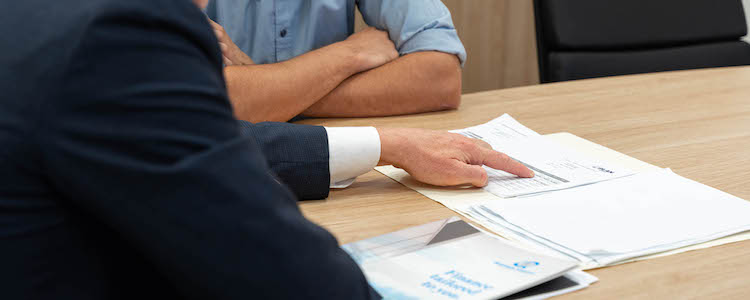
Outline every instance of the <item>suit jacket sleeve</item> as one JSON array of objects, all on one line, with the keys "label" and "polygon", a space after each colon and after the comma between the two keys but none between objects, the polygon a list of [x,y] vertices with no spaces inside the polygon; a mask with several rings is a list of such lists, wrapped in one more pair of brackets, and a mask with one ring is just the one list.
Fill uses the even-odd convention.
[{"label": "suit jacket sleeve", "polygon": [[[64,83],[60,87],[60,97],[45,102],[36,138],[44,152],[42,158],[50,184],[70,204],[81,208],[117,232],[176,287],[188,299],[268,299],[275,298],[365,299],[371,296],[367,282],[356,264],[338,246],[334,236],[304,218],[299,211],[293,193],[275,179],[264,157],[264,152],[255,140],[242,137],[224,89],[219,49],[204,15],[189,1],[113,1],[92,16],[77,48],[71,52]],[[263,126],[252,129],[269,141],[279,140],[275,136],[307,132],[290,127],[281,132],[267,135]],[[323,144],[318,133],[307,141],[315,145]]]},{"label": "suit jacket sleeve", "polygon": [[297,125],[282,123],[267,122],[255,124],[239,120],[241,133],[254,139],[261,147],[270,167],[279,178],[283,182],[302,200],[327,198],[329,191],[330,179],[328,139],[325,128],[319,126]]}]

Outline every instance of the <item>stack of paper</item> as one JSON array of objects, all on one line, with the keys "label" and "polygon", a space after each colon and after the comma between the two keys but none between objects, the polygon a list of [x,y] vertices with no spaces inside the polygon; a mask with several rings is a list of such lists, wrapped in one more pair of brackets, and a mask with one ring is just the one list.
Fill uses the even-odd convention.
[{"label": "stack of paper", "polygon": [[594,268],[629,261],[682,252],[750,238],[750,203],[743,200],[616,152],[568,134],[540,136],[509,116],[505,115],[488,123],[454,132],[487,141],[497,150],[506,153],[534,169],[539,179],[522,179],[500,171],[488,169],[490,177],[488,186],[483,189],[449,188],[432,187],[412,180],[404,171],[388,166],[376,168],[382,173],[441,203],[489,229],[530,249],[557,257],[577,260],[584,269]]},{"label": "stack of paper", "polygon": [[615,263],[631,258],[687,246],[750,230],[750,203],[744,200],[677,175],[665,169],[586,186],[523,198],[501,200],[474,207],[476,211],[495,224],[573,257],[603,265]]},{"label": "stack of paper", "polygon": [[372,286],[387,299],[494,299],[507,296],[511,299],[540,299],[574,291],[586,287],[598,279],[581,271],[570,271],[577,263],[544,256],[513,247],[505,241],[488,235],[455,217],[450,219],[430,223],[342,246],[360,265]]}]

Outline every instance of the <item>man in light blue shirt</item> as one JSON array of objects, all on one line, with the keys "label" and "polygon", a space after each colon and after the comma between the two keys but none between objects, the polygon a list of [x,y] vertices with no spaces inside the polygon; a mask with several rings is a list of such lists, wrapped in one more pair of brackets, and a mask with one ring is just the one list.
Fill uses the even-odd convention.
[{"label": "man in light blue shirt", "polygon": [[[460,102],[461,82],[461,66],[466,58],[466,53],[452,22],[450,13],[440,0],[212,0],[205,12],[209,17],[221,25],[214,24],[224,54],[228,89],[238,117],[250,121],[286,121],[299,114],[314,117],[364,117],[406,114],[457,108]],[[354,16],[356,6],[361,11],[365,21],[371,28],[354,34]]]}]

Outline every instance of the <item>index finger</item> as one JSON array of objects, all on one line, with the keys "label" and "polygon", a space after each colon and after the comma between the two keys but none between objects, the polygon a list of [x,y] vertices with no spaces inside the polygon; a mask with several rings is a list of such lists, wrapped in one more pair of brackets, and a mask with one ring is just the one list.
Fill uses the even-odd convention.
[{"label": "index finger", "polygon": [[485,149],[483,164],[488,166],[494,169],[500,170],[516,175],[523,178],[530,178],[535,176],[534,172],[524,165],[505,154],[493,150]]}]

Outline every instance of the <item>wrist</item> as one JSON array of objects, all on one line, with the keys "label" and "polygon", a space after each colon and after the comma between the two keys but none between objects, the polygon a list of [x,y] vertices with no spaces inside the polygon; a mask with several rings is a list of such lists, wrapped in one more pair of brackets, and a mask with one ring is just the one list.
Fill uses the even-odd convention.
[{"label": "wrist", "polygon": [[335,48],[336,54],[336,59],[346,66],[350,76],[361,72],[367,70],[365,58],[362,51],[357,44],[348,40],[346,40],[330,45]]},{"label": "wrist", "polygon": [[402,147],[406,144],[403,142],[403,138],[399,133],[397,129],[387,128],[376,128],[380,137],[381,149],[381,153],[378,165],[396,165],[402,155]]}]

